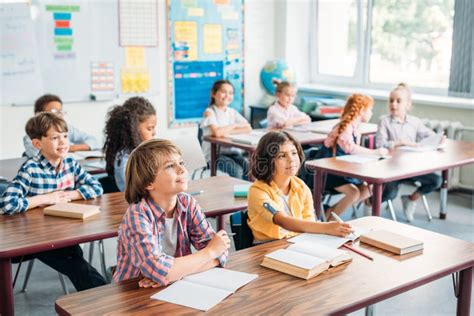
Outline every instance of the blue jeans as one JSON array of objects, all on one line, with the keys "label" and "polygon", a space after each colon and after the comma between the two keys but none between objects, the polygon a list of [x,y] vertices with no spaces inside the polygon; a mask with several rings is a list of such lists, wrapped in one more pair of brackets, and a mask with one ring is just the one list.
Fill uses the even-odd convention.
[{"label": "blue jeans", "polygon": [[395,181],[387,183],[384,186],[382,201],[385,201],[389,199],[392,200],[397,196],[399,188],[401,183],[405,182],[409,182],[413,183],[418,181],[421,185],[417,190],[420,194],[424,195],[428,194],[437,189],[441,187],[442,181],[442,177],[435,173],[431,173],[425,175],[417,176],[412,178]]},{"label": "blue jeans", "polygon": [[218,170],[227,173],[232,177],[248,180],[249,167],[249,163],[247,158],[243,154],[239,153],[233,153],[231,154],[220,154],[217,159],[216,165]]}]

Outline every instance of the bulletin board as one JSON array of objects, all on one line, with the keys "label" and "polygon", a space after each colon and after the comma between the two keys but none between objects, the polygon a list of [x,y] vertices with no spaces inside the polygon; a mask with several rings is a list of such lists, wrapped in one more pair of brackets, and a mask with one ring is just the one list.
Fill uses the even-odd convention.
[{"label": "bulletin board", "polygon": [[243,0],[167,0],[168,32],[168,41],[169,119],[170,127],[185,126],[196,122],[202,119],[204,111],[209,104],[210,98],[210,91],[214,82],[223,79],[229,80],[234,85],[234,100],[230,106],[242,113],[243,107],[243,100],[244,38],[243,34],[244,12]]},{"label": "bulletin board", "polygon": [[66,102],[113,99],[120,96],[137,95],[156,95],[158,91],[159,70],[158,45],[158,0],[101,0],[97,1],[79,0],[64,1],[52,0],[32,0],[31,3],[0,3],[0,63],[1,67],[0,74],[0,105],[31,105],[41,95],[45,93],[57,94]]}]

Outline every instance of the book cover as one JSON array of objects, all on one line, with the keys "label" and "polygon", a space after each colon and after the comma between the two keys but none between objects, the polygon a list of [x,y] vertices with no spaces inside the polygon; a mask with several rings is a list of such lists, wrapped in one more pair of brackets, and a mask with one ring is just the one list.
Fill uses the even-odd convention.
[{"label": "book cover", "polygon": [[360,240],[362,242],[373,246],[379,248],[386,250],[399,255],[403,255],[423,249],[423,242],[390,231],[382,230],[375,230],[377,231],[372,231],[366,234],[361,235]]},{"label": "book cover", "polygon": [[44,214],[46,215],[62,217],[71,218],[81,219],[83,220],[93,216],[100,213],[100,208],[96,205],[89,205],[73,203],[58,203],[44,208]]}]

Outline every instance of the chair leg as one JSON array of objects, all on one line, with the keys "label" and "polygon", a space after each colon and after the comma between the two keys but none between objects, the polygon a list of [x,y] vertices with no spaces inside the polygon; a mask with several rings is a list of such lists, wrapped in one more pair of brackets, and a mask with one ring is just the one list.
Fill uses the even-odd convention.
[{"label": "chair leg", "polygon": [[30,276],[34,263],[35,259],[31,259],[28,264],[28,265],[24,281],[23,286],[21,290],[22,294],[23,293],[27,291],[27,287]]},{"label": "chair leg", "polygon": [[397,222],[397,220],[393,205],[392,200],[387,200],[387,205],[391,216],[393,221]]},{"label": "chair leg", "polygon": [[21,267],[21,266],[23,262],[23,256],[19,263],[17,268],[15,274],[12,287],[14,289],[16,283]]},{"label": "chair leg", "polygon": [[352,215],[351,215],[353,219],[358,218],[357,214],[357,210],[358,211],[360,207],[363,202],[360,202],[357,204],[352,205]]},{"label": "chair leg", "polygon": [[427,199],[425,195],[422,195],[422,200],[425,210],[427,216],[429,221],[433,220],[432,219],[432,214],[431,214]]},{"label": "chair leg", "polygon": [[321,219],[319,219],[323,222],[327,222],[326,216],[325,215],[325,211],[324,204],[325,203],[321,202],[321,211],[322,209],[321,215]]},{"label": "chair leg", "polygon": [[105,256],[104,244],[103,240],[100,240],[99,243],[99,250],[101,262],[101,266],[103,275],[106,279],[107,282],[111,282],[110,281],[107,275],[107,271],[106,267]]},{"label": "chair leg", "polygon": [[88,258],[89,264],[93,264],[92,263],[94,252],[95,241],[93,241],[89,243],[89,260]]},{"label": "chair leg", "polygon": [[64,275],[58,272],[59,279],[64,293],[66,295],[70,294],[69,293],[66,283],[64,276]]}]

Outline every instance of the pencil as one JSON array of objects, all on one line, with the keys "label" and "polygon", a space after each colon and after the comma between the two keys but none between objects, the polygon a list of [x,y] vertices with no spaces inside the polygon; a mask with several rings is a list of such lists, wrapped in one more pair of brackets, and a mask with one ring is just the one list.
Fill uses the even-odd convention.
[{"label": "pencil", "polygon": [[342,247],[346,248],[366,258],[373,261],[375,259],[361,251],[346,244],[343,244]]}]

